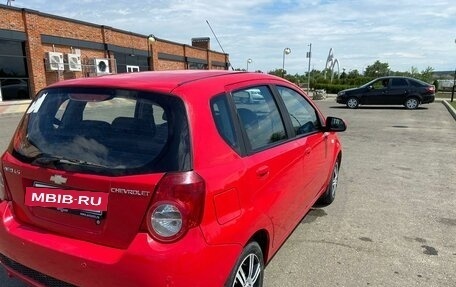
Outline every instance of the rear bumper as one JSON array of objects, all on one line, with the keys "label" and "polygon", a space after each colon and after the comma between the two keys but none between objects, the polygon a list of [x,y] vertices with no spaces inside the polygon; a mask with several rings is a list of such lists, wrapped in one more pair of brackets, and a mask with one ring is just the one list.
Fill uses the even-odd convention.
[{"label": "rear bumper", "polygon": [[134,286],[222,286],[242,250],[242,245],[208,245],[204,239],[200,229],[196,228],[191,229],[180,241],[170,244],[162,244],[153,240],[145,233],[138,234],[127,249],[117,249],[48,233],[44,230],[37,229],[32,226],[25,226],[15,220],[10,203],[0,202],[0,260],[10,273],[35,286],[42,286],[50,284],[39,280],[45,275],[52,277],[48,280],[57,280],[59,286]]},{"label": "rear bumper", "polygon": [[434,93],[433,95],[427,95],[423,96],[422,100],[422,104],[430,103],[434,102],[435,98],[435,97]]}]

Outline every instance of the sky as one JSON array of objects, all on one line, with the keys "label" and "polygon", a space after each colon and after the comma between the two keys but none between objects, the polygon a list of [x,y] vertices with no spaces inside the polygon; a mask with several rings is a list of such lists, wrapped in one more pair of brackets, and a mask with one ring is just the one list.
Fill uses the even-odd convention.
[{"label": "sky", "polygon": [[[304,1],[286,0],[282,1],[264,0],[156,0],[129,1],[109,0],[66,0],[56,1],[34,0],[16,0],[11,4],[16,7],[32,9],[42,12],[107,26],[144,35],[153,34],[157,37],[171,41],[191,45],[191,38],[211,37],[211,50],[228,53],[233,68],[247,69],[248,58],[252,60],[248,67],[249,71],[258,70],[267,72],[284,67],[288,74],[304,74],[308,71],[309,60],[306,56],[312,43],[311,69],[322,70],[327,66],[329,51],[333,50],[333,58],[338,60],[340,71],[348,72],[355,69],[361,72],[376,61],[387,63],[392,71],[410,71],[414,67],[421,71],[429,67],[437,71],[453,71],[456,67],[456,3],[452,0],[401,0],[389,1],[367,0],[314,0]],[[284,48],[291,48],[291,53],[284,57]],[[206,21],[208,21],[219,41],[219,45]]]}]

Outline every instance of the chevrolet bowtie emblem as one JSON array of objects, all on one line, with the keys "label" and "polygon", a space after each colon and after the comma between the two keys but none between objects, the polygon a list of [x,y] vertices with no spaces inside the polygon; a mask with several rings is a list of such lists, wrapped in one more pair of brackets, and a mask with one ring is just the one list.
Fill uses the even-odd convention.
[{"label": "chevrolet bowtie emblem", "polygon": [[54,175],[50,177],[50,181],[54,182],[54,183],[59,185],[64,184],[67,182],[67,178],[64,177],[60,175]]}]

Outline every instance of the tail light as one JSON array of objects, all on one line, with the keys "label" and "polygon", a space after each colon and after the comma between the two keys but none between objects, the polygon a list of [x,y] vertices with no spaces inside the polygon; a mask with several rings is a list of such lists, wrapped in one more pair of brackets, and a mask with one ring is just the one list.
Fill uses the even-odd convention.
[{"label": "tail light", "polygon": [[166,174],[160,181],[156,189],[145,219],[142,225],[143,229],[147,229],[151,236],[161,242],[174,242],[180,238],[191,228],[198,226],[201,222],[203,213],[205,197],[205,182],[196,172],[190,171],[191,172],[172,173]]},{"label": "tail light", "polygon": [[[0,171],[0,202],[6,200],[10,200],[10,197],[8,192],[6,188],[5,181],[2,171]],[[0,167],[3,169],[2,165],[0,163]]]},{"label": "tail light", "polygon": [[435,86],[433,85],[429,86],[428,86],[426,90],[427,90],[427,92],[431,93],[435,93]]},{"label": "tail light", "polygon": [[26,130],[22,124],[20,124],[19,128],[18,128],[13,137],[12,146],[16,151],[22,151],[24,148],[26,144],[24,140],[25,138],[26,140]]},{"label": "tail light", "polygon": [[0,171],[0,201],[2,201],[6,199],[6,191],[3,178],[3,175]]}]

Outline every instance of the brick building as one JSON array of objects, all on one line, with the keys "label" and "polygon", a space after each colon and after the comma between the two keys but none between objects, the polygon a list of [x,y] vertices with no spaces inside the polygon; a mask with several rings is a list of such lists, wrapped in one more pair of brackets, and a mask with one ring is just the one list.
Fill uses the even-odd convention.
[{"label": "brick building", "polygon": [[33,10],[17,8],[0,4],[0,100],[27,98],[34,95],[41,89],[48,85],[60,80],[84,77],[89,77],[107,74],[153,70],[198,69],[227,69],[229,61],[227,54],[210,50],[210,38],[192,38],[192,45],[188,45],[157,38],[152,35],[143,35],[117,29],[109,26],[99,25],[43,13]]}]

